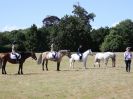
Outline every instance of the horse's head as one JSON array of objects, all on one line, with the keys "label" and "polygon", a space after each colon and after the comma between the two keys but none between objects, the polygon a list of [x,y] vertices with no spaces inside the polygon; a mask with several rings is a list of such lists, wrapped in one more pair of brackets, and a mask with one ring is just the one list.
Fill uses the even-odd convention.
[{"label": "horse's head", "polygon": [[67,50],[67,55],[70,59],[71,58],[71,54],[70,50]]},{"label": "horse's head", "polygon": [[36,54],[33,52],[31,52],[31,57],[35,60],[37,60]]},{"label": "horse's head", "polygon": [[93,54],[91,49],[88,50],[89,53],[88,54],[93,56]]}]

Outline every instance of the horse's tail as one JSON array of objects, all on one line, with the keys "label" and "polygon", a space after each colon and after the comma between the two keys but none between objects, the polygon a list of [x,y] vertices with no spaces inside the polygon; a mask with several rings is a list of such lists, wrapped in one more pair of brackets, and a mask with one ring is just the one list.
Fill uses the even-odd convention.
[{"label": "horse's tail", "polygon": [[42,62],[42,55],[41,53],[37,61],[37,64],[41,64]]}]

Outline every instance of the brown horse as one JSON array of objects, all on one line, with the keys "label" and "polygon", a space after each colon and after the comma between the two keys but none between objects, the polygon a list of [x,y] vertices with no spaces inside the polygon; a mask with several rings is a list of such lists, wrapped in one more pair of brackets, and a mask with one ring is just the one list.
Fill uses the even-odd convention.
[{"label": "brown horse", "polygon": [[23,64],[27,58],[31,57],[35,60],[37,60],[37,58],[35,54],[36,53],[30,52],[24,52],[20,53],[21,58],[20,58],[18,63],[16,60],[17,59],[11,59],[10,54],[12,53],[0,53],[0,63],[2,66],[2,74],[7,74],[5,69],[7,61],[8,62],[9,62],[13,64],[19,64],[18,74],[23,74]]},{"label": "brown horse", "polygon": [[57,62],[57,71],[60,71],[60,63],[62,59],[62,57],[66,55],[67,56],[70,58],[71,55],[70,50],[61,50],[57,52],[55,52],[56,54],[56,58],[53,58],[52,53],[53,52],[47,52],[49,51],[41,53],[38,59],[38,62],[36,63],[41,64],[42,62],[42,69],[44,72],[44,63],[46,62],[45,66],[46,64],[46,69],[48,72],[48,65],[47,67],[48,63],[48,59],[49,60]]}]

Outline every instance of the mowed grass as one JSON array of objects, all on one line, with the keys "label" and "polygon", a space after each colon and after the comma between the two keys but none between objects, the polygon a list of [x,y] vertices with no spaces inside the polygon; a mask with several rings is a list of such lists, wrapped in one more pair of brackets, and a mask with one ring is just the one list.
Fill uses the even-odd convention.
[{"label": "mowed grass", "polygon": [[88,57],[87,66],[88,69],[84,70],[83,67],[82,63],[78,62],[75,63],[75,69],[73,70],[69,70],[69,61],[68,57],[64,57],[61,63],[60,67],[61,71],[56,71],[56,63],[54,62],[50,62],[49,60],[48,68],[49,66],[49,71],[43,71],[42,72],[41,65],[37,65],[35,61],[30,58],[26,60],[24,64],[24,68],[23,69],[24,75],[18,75],[16,74],[18,70],[18,65],[15,65],[8,63],[6,69],[8,74],[4,75],[0,74],[0,99],[133,99],[133,70],[132,68],[130,73],[125,72],[125,66],[123,58],[123,53],[116,53],[117,55],[116,67],[114,69],[111,65],[111,59],[107,67],[104,66],[103,61],[100,68],[98,66],[94,67],[93,66],[94,56],[90,56]]}]

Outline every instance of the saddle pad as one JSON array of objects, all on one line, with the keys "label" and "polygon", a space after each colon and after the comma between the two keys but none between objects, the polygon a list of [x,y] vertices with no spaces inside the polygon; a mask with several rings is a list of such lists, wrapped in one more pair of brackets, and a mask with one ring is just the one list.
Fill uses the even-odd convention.
[{"label": "saddle pad", "polygon": [[[18,59],[21,59],[21,55],[18,53],[12,54],[14,53],[10,53],[10,58],[12,59],[16,59],[16,56],[17,54]],[[16,55],[15,55],[15,54],[16,54]]]},{"label": "saddle pad", "polygon": [[53,58],[57,59],[58,57],[57,53],[55,52],[50,52],[48,55],[49,58],[53,59]]}]

